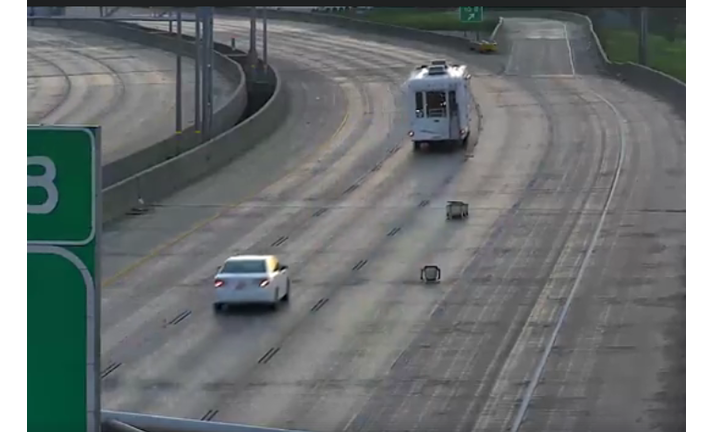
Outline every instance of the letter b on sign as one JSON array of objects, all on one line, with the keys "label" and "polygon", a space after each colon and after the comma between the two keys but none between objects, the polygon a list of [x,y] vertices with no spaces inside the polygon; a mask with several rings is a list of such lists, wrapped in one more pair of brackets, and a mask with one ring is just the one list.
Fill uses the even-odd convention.
[{"label": "letter b on sign", "polygon": [[[55,181],[57,172],[54,162],[49,158],[45,156],[32,156],[27,158],[27,165],[28,169],[27,184],[28,189],[33,188],[41,189],[44,200],[40,202],[36,202],[30,203],[28,197],[27,210],[27,214],[49,214],[56,208],[59,201],[59,194]],[[43,171],[41,175],[30,175],[30,168],[35,168],[40,166]]]}]

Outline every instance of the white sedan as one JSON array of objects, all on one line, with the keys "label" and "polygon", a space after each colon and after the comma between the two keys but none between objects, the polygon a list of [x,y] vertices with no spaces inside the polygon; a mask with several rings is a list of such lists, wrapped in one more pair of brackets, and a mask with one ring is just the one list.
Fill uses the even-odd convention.
[{"label": "white sedan", "polygon": [[290,281],[287,266],[280,263],[276,256],[270,255],[242,255],[229,257],[220,268],[214,278],[214,309],[219,312],[229,305],[261,303],[269,304],[273,309],[277,309],[280,303],[289,301],[290,291]]}]

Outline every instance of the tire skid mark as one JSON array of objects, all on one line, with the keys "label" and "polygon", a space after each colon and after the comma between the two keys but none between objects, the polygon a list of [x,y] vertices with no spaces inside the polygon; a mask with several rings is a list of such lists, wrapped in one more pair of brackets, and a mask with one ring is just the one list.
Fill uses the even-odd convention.
[{"label": "tire skid mark", "polygon": [[[28,50],[27,55],[36,61],[45,63],[49,65],[59,73],[58,77],[62,77],[64,84],[62,92],[57,101],[45,110],[34,116],[35,120],[28,120],[34,123],[43,123],[43,120],[66,103],[72,90],[72,84],[71,80],[66,72],[59,64],[48,58],[43,57]],[[38,85],[41,83],[42,77],[38,77]],[[35,92],[39,92],[42,88],[38,88]]]}]

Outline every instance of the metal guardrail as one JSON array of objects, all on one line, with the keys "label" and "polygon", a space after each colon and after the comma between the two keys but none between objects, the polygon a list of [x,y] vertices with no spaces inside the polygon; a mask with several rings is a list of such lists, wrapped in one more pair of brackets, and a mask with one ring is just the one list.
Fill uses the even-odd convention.
[{"label": "metal guardrail", "polygon": [[[101,415],[103,423],[115,422],[121,424],[129,425],[140,432],[309,432],[274,428],[268,428],[241,424],[194,420],[154,415],[141,414],[102,410]],[[136,430],[124,429],[114,429],[118,432],[137,432]]]}]

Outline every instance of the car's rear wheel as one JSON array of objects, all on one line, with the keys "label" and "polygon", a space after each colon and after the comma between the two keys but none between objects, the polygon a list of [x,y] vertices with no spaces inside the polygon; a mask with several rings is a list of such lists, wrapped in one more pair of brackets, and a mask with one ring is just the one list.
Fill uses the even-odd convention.
[{"label": "car's rear wheel", "polygon": [[273,309],[271,310],[276,311],[279,307],[280,302],[279,289],[275,289],[275,293],[273,301],[270,304],[270,309]]},{"label": "car's rear wheel", "polygon": [[282,301],[285,302],[289,302],[290,298],[290,294],[291,282],[288,278],[286,284],[286,291],[282,298]]},{"label": "car's rear wheel", "polygon": [[214,303],[213,306],[214,312],[219,313],[223,312],[225,308],[224,304],[220,303]]}]

